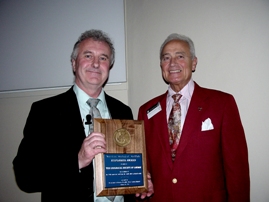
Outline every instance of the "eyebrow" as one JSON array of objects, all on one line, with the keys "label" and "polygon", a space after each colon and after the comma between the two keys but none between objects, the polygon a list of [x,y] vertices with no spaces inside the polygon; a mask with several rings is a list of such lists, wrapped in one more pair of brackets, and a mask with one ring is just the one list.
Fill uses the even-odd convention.
[{"label": "eyebrow", "polygon": [[[93,54],[93,52],[88,50],[87,50],[83,52],[84,56],[86,54],[90,54],[88,53]],[[109,56],[108,55],[103,53],[104,54],[100,54],[103,56],[109,59]]]},{"label": "eyebrow", "polygon": [[[176,55],[181,54],[186,55],[186,53],[184,52],[177,52],[175,53]],[[169,53],[166,53],[162,54],[162,57],[168,55],[172,55]]]},{"label": "eyebrow", "polygon": [[107,57],[105,58],[109,59],[109,56],[106,54],[102,54],[100,55]]},{"label": "eyebrow", "polygon": [[169,53],[165,53],[161,55],[163,57],[168,55],[172,55]]},{"label": "eyebrow", "polygon": [[186,52],[176,52],[176,54],[181,54],[186,55]]}]

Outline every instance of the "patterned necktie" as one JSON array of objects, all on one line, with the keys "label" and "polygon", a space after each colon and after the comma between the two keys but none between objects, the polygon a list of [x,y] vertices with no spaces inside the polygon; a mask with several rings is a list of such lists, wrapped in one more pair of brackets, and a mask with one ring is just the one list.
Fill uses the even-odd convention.
[{"label": "patterned necktie", "polygon": [[174,99],[174,103],[173,103],[171,112],[169,118],[168,123],[169,141],[171,149],[172,161],[174,161],[176,153],[177,148],[179,143],[180,136],[181,120],[181,109],[179,101],[182,95],[178,94],[175,94],[171,97]]},{"label": "patterned necktie", "polygon": [[100,100],[98,99],[90,98],[87,102],[87,103],[90,107],[90,109],[89,113],[91,116],[91,120],[92,120],[90,125],[88,126],[90,127],[89,132],[93,132],[94,125],[93,127],[94,121],[93,122],[94,118],[101,118],[100,112],[97,107],[97,105]]}]

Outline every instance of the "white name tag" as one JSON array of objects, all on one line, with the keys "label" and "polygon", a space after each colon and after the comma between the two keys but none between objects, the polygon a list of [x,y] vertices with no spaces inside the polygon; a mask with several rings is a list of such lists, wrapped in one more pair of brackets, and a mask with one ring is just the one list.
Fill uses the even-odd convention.
[{"label": "white name tag", "polygon": [[152,118],[153,116],[162,110],[160,103],[159,102],[153,106],[149,109],[147,111],[147,115],[148,119]]}]

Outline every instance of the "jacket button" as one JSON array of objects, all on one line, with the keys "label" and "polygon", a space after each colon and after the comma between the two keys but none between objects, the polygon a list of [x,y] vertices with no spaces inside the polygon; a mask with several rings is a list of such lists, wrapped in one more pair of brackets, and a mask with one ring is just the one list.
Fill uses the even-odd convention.
[{"label": "jacket button", "polygon": [[177,183],[177,179],[175,178],[173,178],[172,181],[175,185]]}]

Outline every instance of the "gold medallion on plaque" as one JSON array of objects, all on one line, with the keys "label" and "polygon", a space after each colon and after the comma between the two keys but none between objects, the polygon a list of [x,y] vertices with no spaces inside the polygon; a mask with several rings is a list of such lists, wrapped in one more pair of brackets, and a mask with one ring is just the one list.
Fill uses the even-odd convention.
[{"label": "gold medallion on plaque", "polygon": [[129,132],[125,129],[123,128],[119,128],[121,129],[117,129],[114,133],[114,139],[117,145],[123,147],[127,146],[131,141],[131,136]]}]

